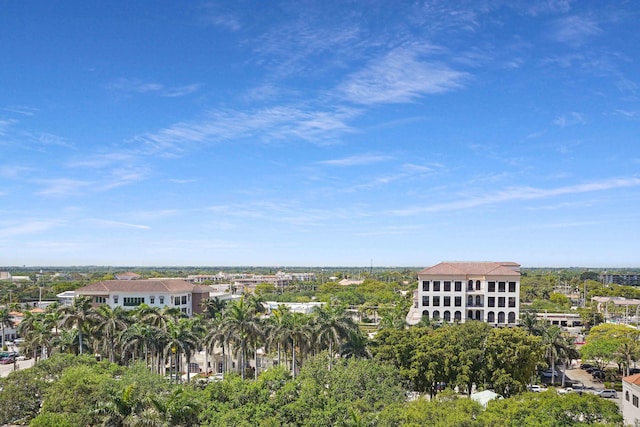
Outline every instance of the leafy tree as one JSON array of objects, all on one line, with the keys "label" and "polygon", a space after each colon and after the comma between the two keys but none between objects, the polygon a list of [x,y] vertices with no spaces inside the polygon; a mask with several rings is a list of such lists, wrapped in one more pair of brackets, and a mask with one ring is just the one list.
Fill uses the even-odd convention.
[{"label": "leafy tree", "polygon": [[534,373],[542,357],[544,349],[541,345],[541,338],[533,336],[518,328],[493,328],[487,337],[485,355],[485,376],[486,380],[498,394],[507,397],[523,391]]},{"label": "leafy tree", "polygon": [[563,395],[558,395],[553,389],[543,393],[527,393],[508,399],[491,401],[486,410],[478,415],[479,425],[490,427],[535,427],[578,426],[622,426],[622,418],[615,403],[591,394],[578,395],[577,393],[570,393]]},{"label": "leafy tree", "polygon": [[617,356],[622,352],[626,353],[625,359],[623,363],[628,363],[632,356],[627,350],[621,347],[628,345],[629,341],[636,342],[640,336],[640,331],[630,328],[626,325],[610,324],[602,324],[592,328],[586,338],[586,343],[581,347],[580,352],[584,360],[593,360],[600,368],[604,368],[610,361],[616,360]]}]

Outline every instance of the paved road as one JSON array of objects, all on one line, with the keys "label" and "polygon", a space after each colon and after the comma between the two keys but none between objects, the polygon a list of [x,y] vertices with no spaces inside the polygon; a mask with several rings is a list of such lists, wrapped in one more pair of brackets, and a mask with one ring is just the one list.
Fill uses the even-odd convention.
[{"label": "paved road", "polygon": [[[29,360],[17,361],[15,365],[15,369],[17,370],[29,368],[33,366],[34,360],[32,359],[27,359]],[[0,365],[0,377],[5,377],[9,375],[14,369],[14,364],[9,364],[7,365]]]}]

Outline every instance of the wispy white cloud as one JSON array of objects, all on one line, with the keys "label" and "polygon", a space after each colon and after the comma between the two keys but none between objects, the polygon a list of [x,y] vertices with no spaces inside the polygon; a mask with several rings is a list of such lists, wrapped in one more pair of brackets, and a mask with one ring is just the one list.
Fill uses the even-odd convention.
[{"label": "wispy white cloud", "polygon": [[374,163],[385,162],[393,159],[393,157],[386,155],[379,155],[371,154],[367,153],[343,158],[327,160],[323,161],[319,161],[318,164],[332,166],[344,167],[366,165]]},{"label": "wispy white cloud", "polygon": [[5,165],[0,167],[0,177],[8,178],[13,179],[20,178],[26,173],[33,171],[33,168],[24,166],[12,165]]},{"label": "wispy white cloud", "polygon": [[56,197],[81,194],[83,189],[91,188],[93,182],[63,178],[55,178],[57,179],[39,180],[36,182],[44,186],[44,188],[36,193],[36,195],[45,196],[52,196]]},{"label": "wispy white cloud", "polygon": [[152,82],[145,82],[135,79],[121,78],[107,85],[107,89],[117,92],[128,94],[136,93],[137,94],[150,94],[165,97],[179,97],[191,94],[198,91],[202,85],[198,84],[192,84],[180,86],[167,87],[163,84]]},{"label": "wispy white cloud", "polygon": [[2,108],[2,110],[13,113],[19,114],[25,116],[32,116],[36,114],[39,110],[31,107],[18,105],[13,105],[15,106],[9,106]]},{"label": "wispy white cloud", "polygon": [[597,35],[602,32],[596,21],[593,17],[572,15],[558,19],[555,23],[552,35],[556,41],[568,44],[574,46],[580,46],[593,36]]},{"label": "wispy white cloud", "polygon": [[108,153],[89,155],[84,155],[81,157],[76,157],[67,162],[66,165],[73,168],[89,168],[93,169],[97,168],[100,169],[123,163],[128,164],[135,161],[139,158],[132,153],[124,152],[111,152],[113,153]]},{"label": "wispy white cloud", "polygon": [[358,104],[403,103],[411,102],[426,95],[443,93],[460,88],[470,77],[468,73],[455,70],[443,63],[422,60],[423,53],[429,50],[425,48],[399,48],[390,52],[382,58],[375,60],[364,69],[348,77],[346,81],[338,87],[345,99]]},{"label": "wispy white cloud", "polygon": [[630,119],[639,119],[640,117],[640,112],[638,111],[633,111],[617,109],[614,113]]},{"label": "wispy white cloud", "polygon": [[92,219],[88,221],[99,226],[105,227],[126,228],[142,229],[144,230],[151,229],[151,227],[146,225],[128,223],[119,221],[108,220],[102,219]]},{"label": "wispy white cloud", "polygon": [[[196,20],[205,25],[213,25],[234,32],[241,30],[242,26],[239,17],[235,14],[222,8],[221,4],[209,3],[204,3],[197,10],[198,15]],[[227,6],[231,4],[230,2]]]},{"label": "wispy white cloud", "polygon": [[41,196],[56,197],[76,196],[88,193],[92,193],[106,191],[134,183],[143,180],[147,177],[147,170],[141,166],[137,168],[122,168],[110,169],[107,174],[88,180],[65,178],[44,179],[34,180],[35,183],[41,185],[43,188],[34,194]]},{"label": "wispy white cloud", "polygon": [[546,189],[527,187],[516,187],[479,197],[475,196],[459,200],[426,206],[389,211],[390,215],[406,216],[415,215],[423,213],[449,211],[468,209],[481,206],[517,201],[542,199],[566,195],[578,194],[622,188],[640,186],[640,178],[621,178],[583,184]]},{"label": "wispy white cloud", "polygon": [[0,120],[0,137],[5,136],[10,126],[17,122],[16,121],[12,119],[3,119],[5,120]]},{"label": "wispy white cloud", "polygon": [[0,226],[0,238],[4,238],[21,235],[26,235],[44,232],[59,225],[59,222],[55,221],[48,221],[26,220],[18,224]]},{"label": "wispy white cloud", "polygon": [[173,183],[181,185],[193,183],[198,181],[198,179],[181,179],[171,178],[173,179],[168,179],[168,181]]},{"label": "wispy white cloud", "polygon": [[421,229],[423,226],[415,225],[398,225],[396,226],[389,226],[377,228],[374,230],[358,232],[353,233],[356,236],[377,236],[396,235],[400,235],[415,234],[416,231]]},{"label": "wispy white cloud", "polygon": [[203,120],[178,123],[154,133],[149,133],[137,136],[132,141],[143,144],[146,152],[169,155],[179,155],[191,148],[191,144],[203,144],[242,139],[251,137],[263,142],[271,142],[292,138],[319,144],[333,143],[337,137],[352,130],[346,121],[358,114],[357,110],[346,108],[324,111],[292,106],[278,106],[250,112],[231,110],[215,111],[209,114]]},{"label": "wispy white cloud", "polygon": [[571,112],[571,113],[558,116],[557,118],[553,120],[553,124],[560,127],[564,127],[574,125],[579,125],[577,124],[583,125],[587,123],[587,122],[583,115],[577,112]]}]

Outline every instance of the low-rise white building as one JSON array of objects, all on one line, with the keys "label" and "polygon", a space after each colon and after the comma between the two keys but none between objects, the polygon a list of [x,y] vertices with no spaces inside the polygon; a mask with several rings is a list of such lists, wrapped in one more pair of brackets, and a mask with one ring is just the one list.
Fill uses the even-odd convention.
[{"label": "low-rise white building", "polygon": [[622,412],[625,425],[637,425],[640,421],[640,373],[622,378]]},{"label": "low-rise white building", "polygon": [[94,283],[75,290],[77,295],[90,297],[94,306],[106,304],[113,308],[118,306],[128,309],[133,309],[143,304],[153,307],[162,308],[166,306],[177,308],[190,316],[196,313],[202,313],[202,301],[209,297],[209,288],[195,285],[186,281],[177,280],[107,280]]},{"label": "low-rise white building", "polygon": [[469,320],[478,320],[498,326],[516,325],[519,320],[520,265],[513,262],[443,262],[418,272],[418,288],[414,295],[414,304],[406,319],[409,324],[416,324],[423,318],[433,321],[462,322]]}]

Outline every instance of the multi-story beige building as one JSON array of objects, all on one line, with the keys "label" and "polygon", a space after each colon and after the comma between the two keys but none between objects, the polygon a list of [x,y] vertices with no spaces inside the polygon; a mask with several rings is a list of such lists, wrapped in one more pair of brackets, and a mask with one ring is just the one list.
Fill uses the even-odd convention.
[{"label": "multi-story beige building", "polygon": [[418,288],[414,295],[414,305],[407,317],[408,324],[416,324],[423,318],[433,321],[462,322],[469,320],[478,320],[498,326],[517,325],[519,317],[520,265],[513,262],[443,262],[418,272]]}]

